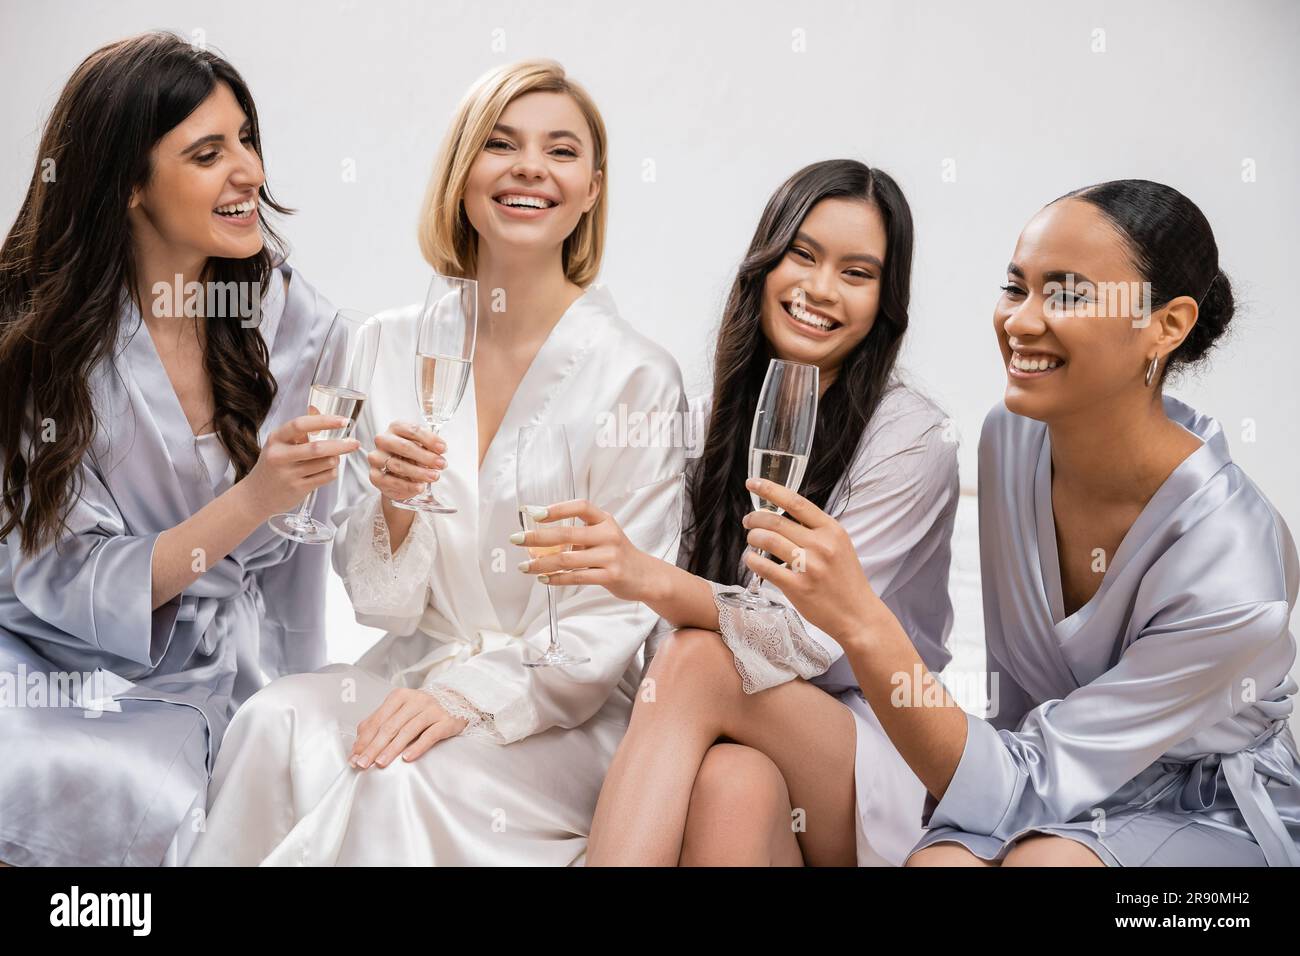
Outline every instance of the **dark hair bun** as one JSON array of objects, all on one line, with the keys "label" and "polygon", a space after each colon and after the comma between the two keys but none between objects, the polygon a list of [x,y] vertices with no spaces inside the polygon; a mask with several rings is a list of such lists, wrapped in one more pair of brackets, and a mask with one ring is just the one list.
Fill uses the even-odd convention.
[{"label": "dark hair bun", "polygon": [[1197,322],[1179,347],[1166,359],[1163,373],[1199,362],[1225,333],[1236,309],[1230,280],[1220,268],[1217,244],[1207,219],[1197,205],[1173,187],[1152,181],[1131,179],[1106,182],[1073,191],[1060,198],[1074,198],[1093,204],[1125,238],[1132,261],[1150,287],[1150,307],[1157,310],[1178,296],[1192,296],[1200,302]]},{"label": "dark hair bun", "polygon": [[1198,363],[1223,336],[1235,312],[1235,303],[1229,277],[1220,269],[1200,303],[1197,321],[1185,339],[1171,355],[1169,360],[1176,366]]}]

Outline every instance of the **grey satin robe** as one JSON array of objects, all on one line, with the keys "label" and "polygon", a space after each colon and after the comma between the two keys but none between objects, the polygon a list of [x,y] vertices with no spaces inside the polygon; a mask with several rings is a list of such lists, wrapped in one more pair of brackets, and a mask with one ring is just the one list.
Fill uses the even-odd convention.
[{"label": "grey satin robe", "polygon": [[[53,548],[29,557],[20,553],[17,530],[0,545],[0,861],[17,865],[153,865],[182,861],[202,827],[207,785],[220,740],[236,706],[271,677],[320,667],[325,657],[324,606],[329,547],[296,545],[262,526],[170,602],[151,610],[151,558],[156,537],[214,500],[216,484],[196,452],[196,440],[139,313],[132,304],[125,311],[114,361],[92,373],[98,429],[80,475],[83,487],[66,520],[71,531]],[[289,287],[274,273],[264,298],[260,331],[266,338],[278,393],[260,432],[261,440],[286,420],[306,412],[314,362],[335,310],[286,265]],[[54,686],[46,678],[53,672],[95,675],[84,692],[73,683],[42,698],[30,688]],[[313,512],[320,518],[333,510],[336,490],[322,487]]]},{"label": "grey satin robe", "polygon": [[1045,424],[996,408],[986,418],[979,451],[980,539],[990,693],[999,710],[988,721],[968,714],[968,735],[961,761],[941,801],[929,796],[923,821],[930,829],[916,847],[955,840],[983,859],[1001,859],[1016,838],[1033,830],[1063,836],[1088,845],[1107,865],[1296,865],[1300,860],[1300,760],[1288,722],[1297,686],[1289,674],[1297,649],[1287,624],[1297,596],[1297,553],[1289,529],[1261,492],[1232,461],[1221,425],[1173,398],[1164,397],[1166,414],[1205,442],[1177,467],[1144,508],[1110,561],[1096,595],[1073,614],[1064,615],[1052,508],[1050,441]]}]

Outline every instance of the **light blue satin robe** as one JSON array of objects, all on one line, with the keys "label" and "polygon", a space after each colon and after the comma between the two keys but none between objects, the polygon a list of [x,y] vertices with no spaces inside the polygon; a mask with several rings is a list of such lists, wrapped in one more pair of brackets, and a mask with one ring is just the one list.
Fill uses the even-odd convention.
[{"label": "light blue satin robe", "polygon": [[[83,487],[66,520],[70,529],[58,546],[29,557],[19,553],[17,530],[0,545],[0,862],[18,865],[154,865],[182,860],[201,829],[207,784],[221,738],[235,708],[271,677],[320,667],[325,658],[324,603],[329,548],[294,544],[262,526],[170,602],[151,610],[151,558],[156,537],[213,501],[217,484],[202,465],[191,428],[137,309],[126,308],[113,363],[92,373],[98,429],[79,476]],[[285,420],[306,412],[315,358],[335,310],[295,273],[286,290],[279,274],[269,280],[261,326],[279,390],[259,434],[262,441]],[[46,680],[51,672],[96,674],[84,692],[75,682],[58,687]],[[318,493],[314,514],[328,516],[336,491],[329,485]],[[42,699],[36,687],[56,688]]]},{"label": "light blue satin robe", "polygon": [[1219,422],[1165,396],[1168,417],[1205,442],[1178,466],[1146,505],[1109,563],[1096,595],[1071,615],[1064,615],[1051,495],[1050,441],[1045,424],[996,408],[986,418],[979,451],[980,539],[990,694],[999,711],[988,720],[969,714],[965,751],[942,800],[928,799],[923,820],[930,829],[917,848],[953,839],[984,859],[1001,859],[1018,836],[1038,830],[1087,844],[1107,865],[1295,865],[1300,862],[1300,760],[1288,722],[1298,685],[1289,675],[1297,648],[1287,624],[1297,596],[1297,553],[1289,529],[1261,492],[1232,461]]}]

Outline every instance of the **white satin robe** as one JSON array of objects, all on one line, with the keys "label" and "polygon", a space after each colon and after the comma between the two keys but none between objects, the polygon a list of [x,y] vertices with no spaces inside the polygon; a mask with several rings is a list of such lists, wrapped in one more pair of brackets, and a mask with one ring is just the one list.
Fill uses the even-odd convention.
[{"label": "white satin robe", "polygon": [[[959,496],[957,442],[947,434],[945,414],[913,388],[894,380],[864,430],[851,465],[829,497],[826,509],[846,530],[872,587],[903,625],[928,668],[938,674],[950,659],[947,643],[954,616],[948,590],[952,535]],[[763,582],[761,593],[787,606],[783,616],[744,614],[718,601],[720,637],[732,653],[745,693],[756,693],[800,677],[842,702],[852,713],[855,727],[856,855],[859,866],[899,866],[923,833],[920,819],[927,791],[896,749],[863,696],[849,662],[836,640],[805,620],[772,585]],[[689,500],[683,518],[686,527],[679,564],[686,565],[691,546]],[[652,657],[670,625],[663,621],[647,644],[647,658]],[[707,399],[699,404],[703,419],[709,414]],[[723,586],[711,582],[715,595]]]},{"label": "white satin robe", "polygon": [[1024,834],[1042,832],[1083,842],[1108,865],[1300,865],[1300,758],[1288,723],[1298,686],[1289,674],[1297,649],[1287,624],[1297,598],[1297,553],[1290,531],[1267,499],[1232,460],[1219,422],[1166,395],[1166,415],[1204,442],[1170,474],[1146,505],[1111,558],[1096,594],[1074,613],[1064,614],[1052,500],[1050,436],[1045,425],[997,406],[986,418],[980,445],[980,538],[990,696],[998,711],[987,720],[968,713],[965,750],[942,799],[926,798],[927,833],[917,848],[944,841],[958,842],[983,859],[1001,859]]},{"label": "white satin robe", "polygon": [[[319,667],[325,661],[324,602],[328,559],[323,549],[294,544],[262,525],[172,600],[152,609],[151,556],[158,534],[183,522],[229,487],[235,473],[215,436],[195,437],[140,315],[133,305],[125,307],[113,362],[97,367],[91,378],[98,427],[80,471],[81,492],[66,515],[69,530],[55,547],[30,556],[20,553],[17,530],[0,544],[0,682],[47,681],[52,674],[91,674],[90,694],[59,695],[42,706],[22,706],[0,691],[0,860],[18,865],[155,865],[182,861],[202,826],[208,776],[234,708],[271,677]],[[306,411],[314,361],[335,310],[286,265],[272,277],[262,303],[261,325],[278,391],[258,434],[261,442],[285,421]],[[314,513],[323,519],[334,507],[336,488],[321,488]]]},{"label": "white satin robe", "polygon": [[[608,290],[595,285],[570,305],[525,374],[479,469],[474,375],[455,417],[444,430],[448,464],[434,492],[460,509],[455,515],[419,515],[397,553],[391,556],[377,493],[360,466],[346,473],[334,559],[353,601],[357,620],[389,632],[355,664],[274,682],[237,714],[215,772],[207,829],[190,861],[195,864],[560,865],[581,862],[602,779],[625,729],[640,678],[639,651],[656,618],[644,605],[620,601],[598,586],[558,590],[561,645],[591,662],[571,667],[527,668],[521,663],[544,650],[549,635],[544,586],[516,569],[527,553],[507,540],[519,527],[515,489],[516,433],[527,424],[565,424],[578,493],[612,514],[639,548],[672,562],[677,551],[684,451],[672,435],[628,437],[619,448],[618,417],[653,413],[686,419],[680,371],[671,356],[619,318]],[[482,718],[460,735],[440,742],[418,760],[359,770],[346,763],[359,722],[379,707],[395,686],[425,687],[454,711]],[[380,369],[360,426],[363,443],[395,419],[419,421],[413,376],[415,306],[385,315]]]}]

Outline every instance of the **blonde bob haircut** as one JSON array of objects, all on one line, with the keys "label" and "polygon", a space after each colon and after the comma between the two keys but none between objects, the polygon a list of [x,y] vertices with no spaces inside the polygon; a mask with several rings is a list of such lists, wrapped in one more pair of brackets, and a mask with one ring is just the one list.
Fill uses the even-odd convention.
[{"label": "blonde bob haircut", "polygon": [[517,97],[530,92],[563,92],[571,97],[582,112],[591,133],[593,177],[599,170],[601,185],[595,204],[584,214],[563,245],[562,260],[566,279],[584,288],[594,280],[600,267],[605,239],[608,183],[606,130],[601,114],[584,88],[567,78],[563,67],[552,59],[529,59],[495,68],[479,79],[462,100],[439,152],[425,196],[418,226],[419,245],[425,259],[438,273],[471,279],[477,271],[477,234],[464,211],[463,198],[472,164],[483,149],[506,106]]}]

